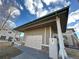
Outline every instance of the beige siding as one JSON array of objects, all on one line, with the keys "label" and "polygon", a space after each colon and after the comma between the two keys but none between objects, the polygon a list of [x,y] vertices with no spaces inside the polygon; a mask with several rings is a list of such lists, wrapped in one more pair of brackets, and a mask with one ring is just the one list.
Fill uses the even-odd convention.
[{"label": "beige siding", "polygon": [[27,35],[26,40],[27,38],[26,43],[27,41],[26,46],[37,49],[41,50],[42,38],[42,36],[40,35]]},{"label": "beige siding", "polygon": [[41,29],[37,29],[28,31],[25,32],[25,42],[26,44],[25,45],[29,47],[41,50],[41,44],[44,43],[44,29],[42,27]]},{"label": "beige siding", "polygon": [[[42,36],[42,40],[44,41],[44,29],[42,27],[41,29],[37,29],[28,31],[25,32],[26,34],[25,40],[28,40],[26,39],[27,35],[41,35]],[[45,42],[41,42],[43,43]]]},{"label": "beige siding", "polygon": [[[28,39],[27,39],[27,36],[33,37],[32,36],[39,36],[39,37],[36,37],[36,38],[34,37],[34,38],[30,38],[30,39],[36,39],[37,40],[38,39],[39,42],[41,39],[40,38],[42,37],[42,43],[41,44],[45,44],[46,43],[46,44],[49,44],[49,37],[50,37],[50,27],[46,27],[46,40],[45,40],[45,27],[44,28],[34,29],[34,30],[30,30],[25,32],[25,42],[27,47],[27,42],[29,45],[31,45],[32,48],[32,43],[34,41],[37,46],[37,44],[35,40],[27,41]],[[45,41],[47,41],[45,42]],[[41,36],[41,37],[40,37]],[[39,38],[39,39],[38,38]],[[40,39],[40,40],[39,39]],[[29,43],[28,42],[29,42]]]}]

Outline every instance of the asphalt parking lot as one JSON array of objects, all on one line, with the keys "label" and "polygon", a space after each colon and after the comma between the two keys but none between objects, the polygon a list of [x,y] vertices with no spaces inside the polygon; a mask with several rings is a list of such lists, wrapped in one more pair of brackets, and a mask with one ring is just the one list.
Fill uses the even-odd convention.
[{"label": "asphalt parking lot", "polygon": [[48,54],[44,52],[36,50],[36,49],[31,48],[23,46],[18,46],[20,47],[16,47],[22,51],[22,53],[21,54],[15,57],[11,58],[12,59],[50,59]]}]

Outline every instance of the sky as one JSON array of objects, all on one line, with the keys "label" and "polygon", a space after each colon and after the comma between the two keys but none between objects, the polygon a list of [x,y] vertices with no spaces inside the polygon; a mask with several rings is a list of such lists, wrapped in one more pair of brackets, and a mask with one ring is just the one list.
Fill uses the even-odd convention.
[{"label": "sky", "polygon": [[[70,6],[69,11],[68,19],[67,28],[75,28],[73,29],[77,32],[75,32],[79,38],[79,1],[77,0],[13,0],[15,1],[11,0],[4,0],[8,2],[9,1],[13,1],[15,4],[19,6],[18,10],[19,8],[19,12],[17,9],[16,12],[14,11],[15,12],[14,15],[11,16],[15,18],[15,21],[11,22],[13,21],[9,21],[12,27],[15,25],[16,25],[16,27],[20,26],[26,23],[36,19],[44,16],[50,13],[63,8],[67,6]],[[14,16],[15,14],[19,16],[15,17]],[[2,4],[1,1],[1,0],[0,1],[0,6]]]},{"label": "sky", "polygon": [[[19,16],[20,15],[20,9],[19,6],[17,5],[15,0],[0,0],[0,29],[12,29],[17,26],[16,25],[15,22],[13,22],[14,20],[16,18],[16,16]],[[18,7],[18,8],[15,7]],[[6,20],[8,20],[6,21]],[[19,8],[19,9],[18,8]]]},{"label": "sky", "polygon": [[[26,23],[36,19],[43,16],[55,11],[63,8],[64,7],[68,6],[69,5],[70,6],[69,11],[68,19],[67,28],[75,28],[73,29],[77,32],[75,32],[79,38],[79,29],[78,31],[79,27],[79,4],[78,0],[24,0],[22,1],[21,2],[22,6],[21,6],[23,10],[21,11],[21,15],[17,18],[16,19],[15,24],[16,22],[16,26],[20,26]],[[20,3],[20,0],[19,1]]]},{"label": "sky", "polygon": [[[39,3],[39,6],[41,6],[41,7],[36,7],[39,8],[40,10],[38,10],[37,12],[34,11],[35,9],[34,9],[34,6],[29,6],[32,5],[32,3],[34,3],[34,1],[33,0],[23,0],[20,4],[22,5],[23,10],[21,11],[21,14],[20,14],[21,15],[17,17],[15,22],[16,23],[16,26],[19,26],[36,19],[37,18],[41,17],[37,14],[39,12],[41,15],[45,15],[47,14],[54,11],[54,10],[57,10],[57,7],[58,9],[62,9],[64,5],[65,6],[65,4],[64,4],[65,2],[63,4],[63,1],[68,1],[68,3],[70,5],[70,9],[69,9],[69,19],[68,19],[68,27],[71,27],[72,26],[73,27],[74,25],[76,25],[77,22],[79,22],[78,18],[79,19],[78,17],[75,16],[79,15],[79,2],[77,0],[48,0],[48,1],[47,0],[42,0],[42,1],[47,1],[47,2],[44,3],[44,2],[40,2],[41,0],[38,0],[39,2],[36,2],[36,3]],[[73,19],[70,18],[74,18],[74,15],[76,19],[73,20]],[[48,1],[51,1],[49,3],[47,3]],[[59,4],[56,3],[59,1]],[[74,14],[77,13],[77,15]],[[20,0],[18,0],[20,2]],[[27,2],[29,3],[27,4]],[[52,3],[52,2],[54,2]],[[61,5],[59,6],[59,5]],[[29,7],[31,7],[29,8]],[[53,9],[55,9],[53,10]],[[36,1],[36,0],[35,0]],[[66,3],[67,3],[67,2]],[[56,8],[55,7],[56,7]]]}]

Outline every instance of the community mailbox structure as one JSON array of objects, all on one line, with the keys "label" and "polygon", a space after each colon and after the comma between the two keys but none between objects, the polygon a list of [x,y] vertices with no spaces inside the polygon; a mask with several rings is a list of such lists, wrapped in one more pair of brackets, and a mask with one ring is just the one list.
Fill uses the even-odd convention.
[{"label": "community mailbox structure", "polygon": [[56,33],[58,34],[58,39],[60,50],[60,54],[62,57],[64,59],[64,56],[66,56],[66,53],[63,52],[65,52],[64,48],[64,44],[63,39],[64,41],[63,37],[62,32],[64,33],[66,30],[67,21],[68,17],[69,6],[67,7],[66,7],[57,11],[51,13],[47,15],[35,20],[25,24],[14,29],[15,30],[20,31],[25,33],[25,38],[24,39],[26,44],[25,45],[29,47],[41,50],[46,50],[46,47],[49,46],[49,38],[53,38],[53,34]]}]

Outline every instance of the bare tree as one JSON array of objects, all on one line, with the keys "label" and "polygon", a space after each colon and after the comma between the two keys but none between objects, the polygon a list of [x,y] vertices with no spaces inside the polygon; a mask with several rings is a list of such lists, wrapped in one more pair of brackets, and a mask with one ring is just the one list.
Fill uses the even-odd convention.
[{"label": "bare tree", "polygon": [[4,27],[6,24],[8,20],[12,20],[13,19],[12,15],[13,17],[13,13],[16,9],[17,10],[19,11],[18,7],[19,9],[19,6],[16,0],[0,0],[0,4],[1,2],[0,7],[0,27],[1,29],[4,28]]}]

